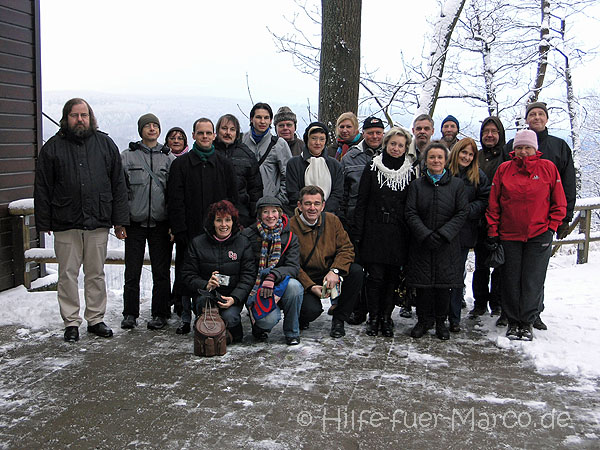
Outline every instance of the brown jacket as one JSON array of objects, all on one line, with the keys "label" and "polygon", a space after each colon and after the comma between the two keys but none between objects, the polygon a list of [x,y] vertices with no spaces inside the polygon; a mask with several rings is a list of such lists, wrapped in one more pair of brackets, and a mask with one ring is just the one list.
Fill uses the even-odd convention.
[{"label": "brown jacket", "polygon": [[[337,268],[342,276],[347,275],[350,266],[354,259],[354,249],[349,237],[338,218],[333,213],[323,213],[314,228],[307,225],[299,218],[299,209],[296,209],[294,217],[290,221],[290,227],[299,240],[300,246],[300,260],[301,266],[298,278],[307,292],[313,285],[321,285],[324,277],[331,268]],[[302,264],[312,250],[318,233],[318,229],[322,224],[323,219],[325,219],[324,228],[318,244],[310,260],[304,268]]]}]

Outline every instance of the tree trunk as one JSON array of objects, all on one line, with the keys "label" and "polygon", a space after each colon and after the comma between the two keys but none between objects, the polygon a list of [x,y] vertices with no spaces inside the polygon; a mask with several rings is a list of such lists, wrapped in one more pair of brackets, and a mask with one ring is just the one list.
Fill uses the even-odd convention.
[{"label": "tree trunk", "polygon": [[361,16],[362,0],[322,0],[322,27],[319,84],[319,120],[327,125],[333,131],[338,116],[346,111],[358,112],[358,105],[360,74],[360,58]]},{"label": "tree trunk", "polygon": [[550,37],[550,0],[541,0],[541,19],[540,32],[539,57],[534,86],[529,96],[529,103],[538,101],[540,91],[543,87],[548,63],[548,53],[550,49],[549,41]]}]

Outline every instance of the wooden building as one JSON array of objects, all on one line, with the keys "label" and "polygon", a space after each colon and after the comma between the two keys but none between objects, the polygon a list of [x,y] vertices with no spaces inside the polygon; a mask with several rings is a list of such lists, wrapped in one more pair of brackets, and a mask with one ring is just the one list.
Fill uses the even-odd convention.
[{"label": "wooden building", "polygon": [[[19,263],[15,263],[15,252],[22,252],[22,242],[20,249],[13,248],[13,234],[14,218],[8,215],[8,205],[11,201],[33,197],[33,190],[36,158],[42,143],[41,61],[40,52],[40,9],[39,0],[0,0],[0,291],[19,285]],[[39,244],[35,229],[31,228],[31,246],[36,248]]]}]

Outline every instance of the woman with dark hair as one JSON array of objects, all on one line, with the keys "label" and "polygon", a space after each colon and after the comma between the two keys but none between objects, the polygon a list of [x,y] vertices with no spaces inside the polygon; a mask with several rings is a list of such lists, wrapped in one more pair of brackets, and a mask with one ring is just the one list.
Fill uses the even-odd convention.
[{"label": "woman with dark hair", "polygon": [[294,210],[297,205],[300,190],[305,186],[313,185],[321,188],[325,194],[325,212],[338,213],[343,199],[344,184],[343,172],[341,164],[327,154],[326,147],[329,137],[329,132],[326,126],[319,122],[312,122],[306,129],[303,136],[305,147],[302,154],[291,158],[286,165],[287,181],[286,188],[290,208]]},{"label": "woman with dark hair", "polygon": [[[240,342],[243,336],[240,313],[254,283],[256,275],[252,250],[249,240],[240,233],[238,212],[231,202],[224,200],[210,205],[205,224],[205,233],[194,238],[188,247],[181,273],[183,282],[191,294],[197,295],[200,290],[216,291],[222,298],[217,304],[220,314],[233,338],[233,342]],[[189,329],[191,320],[190,303],[184,306],[182,317],[182,325]],[[195,314],[200,315],[203,308],[202,297],[197,297],[196,301]]]},{"label": "woman with dark hair", "polygon": [[[468,213],[466,221],[459,234],[461,249],[461,257],[463,273],[463,281],[466,274],[465,265],[469,250],[476,245],[480,223],[484,218],[485,211],[487,207],[490,188],[490,184],[484,172],[479,168],[477,147],[475,141],[471,138],[465,138],[456,142],[450,154],[448,169],[452,175],[461,179],[464,183],[468,204]],[[461,309],[464,299],[464,288],[452,289],[449,320],[451,332],[460,332]]]},{"label": "woman with dark hair", "polygon": [[545,278],[552,247],[553,236],[566,215],[567,202],[557,167],[551,161],[540,158],[542,153],[538,151],[538,143],[536,133],[530,130],[522,130],[516,133],[513,144],[514,151],[510,153],[512,160],[500,165],[493,180],[486,217],[489,226],[487,245],[491,250],[501,243],[504,249],[505,261],[501,271],[501,307],[508,320],[508,329],[506,335],[509,339],[519,339],[529,341],[533,339],[532,326],[539,314],[543,299]]},{"label": "woman with dark hair", "polygon": [[173,127],[167,132],[166,136],[166,140],[165,144],[169,147],[174,156],[178,157],[188,152],[189,148],[187,142],[187,138],[186,134],[182,128],[178,127]]},{"label": "woman with dark hair", "polygon": [[445,323],[449,311],[451,288],[462,288],[463,282],[461,263],[459,234],[468,214],[467,201],[462,180],[453,176],[445,169],[449,154],[447,147],[440,141],[433,141],[424,149],[423,156],[426,168],[424,176],[411,183],[408,190],[405,217],[411,233],[409,248],[409,260],[406,278],[408,286],[415,287],[417,291],[417,311],[418,321],[410,333],[413,338],[421,338],[435,323],[436,333],[439,339],[445,340],[449,339],[449,331]]},{"label": "woman with dark hair", "polygon": [[353,238],[359,251],[361,261],[365,263],[368,273],[366,284],[368,319],[366,329],[367,335],[376,336],[380,330],[385,337],[394,336],[391,316],[394,308],[394,293],[399,284],[401,268],[406,264],[408,253],[408,231],[404,218],[404,212],[409,183],[416,177],[410,160],[405,157],[406,151],[412,140],[411,134],[403,128],[393,127],[383,137],[383,153],[374,157],[371,163],[366,166],[361,176],[354,218]]}]

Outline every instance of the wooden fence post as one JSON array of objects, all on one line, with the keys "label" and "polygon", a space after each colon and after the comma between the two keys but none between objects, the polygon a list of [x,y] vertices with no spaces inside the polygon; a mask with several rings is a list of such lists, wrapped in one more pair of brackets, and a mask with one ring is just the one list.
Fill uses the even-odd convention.
[{"label": "wooden fence post", "polygon": [[586,237],[585,242],[577,244],[577,264],[584,264],[588,262],[588,258],[590,242],[589,238],[591,231],[591,210],[583,209],[581,213],[579,225],[579,232],[584,234]]}]

